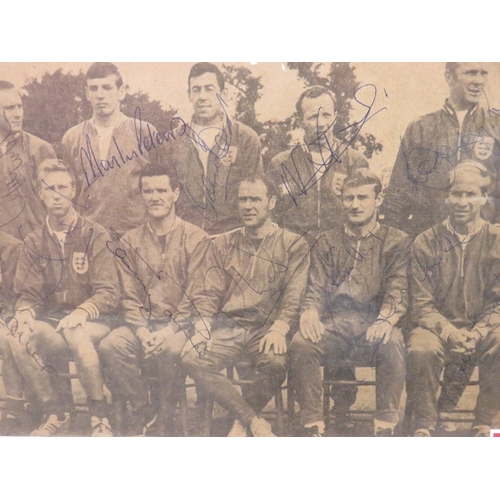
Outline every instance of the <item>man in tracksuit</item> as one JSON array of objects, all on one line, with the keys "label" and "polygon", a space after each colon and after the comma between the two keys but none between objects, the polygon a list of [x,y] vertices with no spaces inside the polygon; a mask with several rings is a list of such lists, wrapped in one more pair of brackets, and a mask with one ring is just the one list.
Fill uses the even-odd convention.
[{"label": "man in tracksuit", "polygon": [[398,324],[405,313],[407,304],[407,280],[406,275],[409,239],[405,233],[377,222],[377,210],[382,201],[380,180],[367,170],[358,170],[345,179],[342,189],[342,198],[347,220],[344,227],[322,232],[312,250],[311,263],[306,297],[302,304],[300,331],[294,335],[290,348],[290,377],[300,406],[301,436],[322,436],[325,427],[321,402],[322,386],[320,366],[334,367],[344,361],[361,359],[376,368],[376,412],[374,422],[374,435],[392,435],[398,422],[400,401],[405,382],[405,357],[403,336]]},{"label": "man in tracksuit", "polygon": [[21,239],[36,227],[40,227],[44,220],[44,208],[39,198],[36,177],[37,166],[45,159],[56,158],[54,150],[50,144],[35,136],[23,130],[23,122],[24,114],[21,96],[12,83],[0,80],[0,196],[2,203],[0,214],[0,226],[3,231],[17,238]]},{"label": "man in tracksuit", "polygon": [[[184,377],[180,368],[180,353],[187,339],[183,332],[171,333],[167,326],[176,315],[178,305],[189,296],[189,288],[195,272],[202,264],[209,241],[208,235],[200,228],[185,221],[176,215],[176,205],[180,190],[176,175],[164,166],[151,164],[141,174],[138,181],[148,216],[147,222],[129,232],[109,248],[116,259],[122,288],[121,313],[123,325],[111,332],[101,343],[99,347],[106,383],[114,397],[118,396],[130,402],[132,413],[137,429],[128,429],[129,433],[142,433],[152,419],[154,412],[150,406],[146,381],[141,369],[146,368],[147,358],[155,360],[160,380],[159,385],[168,407],[161,410],[160,415],[168,418],[174,409],[177,398],[176,387],[184,387]],[[162,426],[157,426],[158,432],[169,431]]]},{"label": "man in tracksuit", "polygon": [[38,181],[40,196],[47,210],[47,218],[44,226],[26,236],[17,267],[14,287],[18,296],[15,306],[15,318],[11,321],[9,341],[17,366],[29,388],[35,393],[43,409],[46,421],[31,435],[46,436],[58,434],[67,429],[70,418],[51,382],[57,379],[58,372],[51,360],[68,354],[68,347],[74,359],[80,381],[87,396],[93,436],[112,435],[107,414],[107,406],[103,391],[103,381],[96,346],[109,331],[118,300],[118,278],[114,259],[106,247],[109,236],[105,229],[79,215],[72,206],[76,194],[75,179],[70,169],[61,160],[45,160],[38,168]]},{"label": "man in tracksuit", "polygon": [[[184,348],[183,364],[190,375],[201,388],[211,392],[215,400],[228,410],[236,420],[229,436],[246,436],[248,427],[254,436],[272,436],[271,425],[257,416],[272,397],[281,387],[286,375],[287,334],[296,322],[301,300],[305,291],[309,261],[308,245],[304,239],[272,222],[271,214],[276,202],[276,191],[270,179],[255,177],[240,182],[238,192],[238,208],[243,227],[215,237],[205,265],[197,281],[200,285],[192,298],[193,304],[201,314],[194,316],[195,332]],[[240,359],[248,359],[256,370],[252,387],[241,396],[238,390],[220,370],[233,365]]]},{"label": "man in tracksuit", "polygon": [[500,286],[498,278],[500,271],[500,228],[481,219],[481,209],[486,204],[491,180],[488,170],[478,162],[466,160],[456,166],[447,200],[448,218],[419,235],[413,245],[409,269],[410,301],[413,328],[407,341],[408,357],[408,374],[407,379],[408,407],[412,408],[414,436],[431,436],[436,428],[438,415],[438,394],[440,376],[446,366],[456,366],[466,383],[470,366],[479,365],[479,389],[472,432],[473,436],[489,436],[490,428],[500,426]]},{"label": "man in tracksuit", "polygon": [[[488,76],[488,67],[483,63],[446,63],[444,76],[449,87],[449,96],[440,110],[425,115],[409,124],[401,143],[381,210],[385,223],[406,232],[413,238],[446,218],[448,213],[446,203],[449,188],[454,183],[453,170],[459,162],[466,159],[472,159],[481,163],[488,169],[492,180],[490,196],[480,212],[484,219],[495,223],[499,221],[500,177],[498,173],[500,166],[500,145],[499,141],[500,117],[480,104]],[[465,388],[465,384],[446,384],[440,396],[439,407],[442,411],[454,410]],[[465,381],[463,374],[457,373],[453,364],[446,367],[445,379],[455,383],[459,379]],[[454,424],[443,421],[440,425],[443,430],[454,430]]]},{"label": "man in tracksuit", "polygon": [[212,235],[219,234],[234,229],[241,223],[234,211],[237,201],[237,186],[248,175],[253,175],[262,171],[261,146],[256,132],[242,123],[229,117],[225,101],[226,95],[224,76],[216,65],[209,63],[198,63],[192,66],[188,78],[188,91],[194,114],[190,121],[185,121],[178,117],[172,120],[173,129],[165,137],[165,141],[159,151],[161,162],[170,164],[178,176],[181,191],[177,207],[177,212],[181,218],[202,228]]},{"label": "man in tracksuit", "polygon": [[9,324],[14,312],[15,294],[13,289],[15,272],[21,248],[21,241],[0,230],[0,357],[2,361],[2,377],[6,392],[5,407],[1,414],[0,422],[1,428],[0,435],[14,435],[22,433],[29,421],[25,412],[24,388],[22,376],[19,372],[14,360],[9,346],[8,337],[11,333],[7,325]]},{"label": "man in tracksuit", "polygon": [[144,209],[138,187],[138,177],[143,167],[157,158],[160,139],[155,128],[143,119],[141,109],[137,107],[133,117],[125,116],[120,110],[121,102],[125,97],[127,88],[118,69],[113,63],[98,63],[91,64],[86,74],[86,95],[92,106],[93,113],[92,118],[84,121],[68,130],[62,139],[63,151],[63,158],[72,169],[77,179],[79,193],[78,200],[80,212],[107,229],[122,235],[144,222]]}]

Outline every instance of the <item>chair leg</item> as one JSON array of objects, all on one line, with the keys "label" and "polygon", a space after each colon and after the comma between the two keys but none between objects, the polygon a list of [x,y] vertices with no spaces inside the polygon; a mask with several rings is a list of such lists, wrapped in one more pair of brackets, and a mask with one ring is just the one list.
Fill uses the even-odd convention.
[{"label": "chair leg", "polygon": [[276,414],[277,428],[277,432],[279,436],[284,436],[285,432],[284,415],[284,409],[282,393],[281,388],[275,397]]},{"label": "chair leg", "polygon": [[181,430],[183,438],[188,436],[187,409],[187,397],[185,389],[181,391],[179,402],[179,406],[181,426]]},{"label": "chair leg", "polygon": [[209,394],[206,398],[205,406],[203,409],[203,414],[201,420],[202,423],[200,431],[200,435],[203,437],[210,437],[211,433],[211,425],[213,413],[214,403],[213,397]]}]

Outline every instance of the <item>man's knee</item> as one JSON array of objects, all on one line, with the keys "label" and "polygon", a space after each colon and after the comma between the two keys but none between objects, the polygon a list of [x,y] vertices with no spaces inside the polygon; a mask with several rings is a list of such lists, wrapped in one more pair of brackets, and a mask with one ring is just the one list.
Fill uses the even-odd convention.
[{"label": "man's knee", "polygon": [[410,333],[407,342],[407,350],[409,358],[419,358],[439,355],[440,356],[444,356],[444,347],[443,343],[435,334],[428,330],[421,328],[415,328]]},{"label": "man's knee", "polygon": [[137,356],[141,349],[140,341],[132,332],[128,327],[122,327],[115,329],[108,335],[101,340],[98,349],[99,354],[106,360],[113,359],[118,356],[121,357],[133,357]]},{"label": "man's knee", "polygon": [[297,332],[293,337],[289,348],[291,360],[299,359],[312,354],[316,351],[315,346],[312,341],[304,338],[300,332]]},{"label": "man's knee", "polygon": [[384,356],[388,356],[391,358],[398,356],[404,357],[405,353],[405,347],[404,338],[401,329],[396,327],[392,329],[391,334],[388,340],[385,344],[381,342],[378,349],[378,354]]}]

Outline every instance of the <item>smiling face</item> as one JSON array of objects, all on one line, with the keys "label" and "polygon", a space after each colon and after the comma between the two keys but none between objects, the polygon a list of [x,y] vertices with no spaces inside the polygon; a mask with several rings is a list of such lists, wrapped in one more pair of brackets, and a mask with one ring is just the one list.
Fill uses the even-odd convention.
[{"label": "smiling face", "polygon": [[72,178],[69,172],[59,171],[53,172],[46,172],[41,175],[39,182],[39,191],[40,197],[44,204],[49,215],[55,218],[64,218],[68,213],[71,208],[73,199],[76,193]]},{"label": "smiling face", "polygon": [[125,96],[125,89],[123,85],[119,88],[117,87],[116,80],[116,75],[111,74],[103,78],[87,79],[86,95],[92,106],[94,115],[104,118],[112,115],[120,111],[120,103]]},{"label": "smiling face", "polygon": [[242,222],[245,227],[252,228],[257,228],[262,227],[265,222],[270,218],[271,212],[274,208],[276,203],[276,198],[273,196],[269,198],[266,185],[259,179],[254,182],[244,181],[239,186],[238,200],[239,214]]},{"label": "smiling face", "polygon": [[464,109],[479,101],[483,92],[483,88],[486,83],[488,71],[484,63],[458,63],[457,67],[452,71],[447,70],[445,74],[446,79],[450,88],[450,97],[453,103],[460,109]]},{"label": "smiling face", "polygon": [[0,135],[5,137],[12,133],[16,133],[22,131],[23,119],[23,107],[21,98],[18,92],[14,89],[7,89],[5,90],[0,90],[0,110],[1,114],[0,119]]},{"label": "smiling face", "polygon": [[333,125],[335,118],[335,109],[334,102],[329,94],[323,94],[315,98],[304,98],[301,105],[302,109],[302,116],[301,127],[304,131],[305,140],[309,144],[319,139],[324,142],[323,136],[327,137],[331,144],[333,137]]},{"label": "smiling face", "polygon": [[150,177],[144,176],[142,179],[142,188],[141,192],[142,198],[149,216],[154,219],[163,219],[169,216],[174,208],[175,204],[179,197],[179,188],[172,190],[169,178],[167,175],[159,175]]},{"label": "smiling face", "polygon": [[382,198],[380,194],[376,196],[374,184],[367,184],[353,187],[344,186],[342,193],[342,200],[344,208],[349,224],[356,226],[363,226],[371,223],[377,215],[377,208],[382,204]]},{"label": "smiling face", "polygon": [[457,170],[455,180],[450,190],[447,200],[450,213],[450,218],[454,225],[466,225],[477,220],[480,216],[481,207],[487,202],[487,194],[482,192],[481,187],[484,183],[484,179],[477,173],[472,170],[464,170]]},{"label": "smiling face", "polygon": [[208,72],[198,76],[190,78],[189,83],[189,98],[194,110],[195,118],[195,123],[202,125],[209,125],[213,124],[220,119],[221,107],[218,97],[221,93],[216,74]]}]

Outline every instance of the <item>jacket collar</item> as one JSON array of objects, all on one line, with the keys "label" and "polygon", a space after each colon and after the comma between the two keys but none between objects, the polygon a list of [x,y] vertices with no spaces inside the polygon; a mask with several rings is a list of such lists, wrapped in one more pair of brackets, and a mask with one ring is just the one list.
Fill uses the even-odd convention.
[{"label": "jacket collar", "polygon": [[[455,110],[449,101],[447,98],[443,107],[444,110],[447,114],[455,119],[457,119],[456,111]],[[467,110],[467,115],[471,115],[471,114],[475,113],[479,106],[478,102],[477,101],[474,105]]]}]

